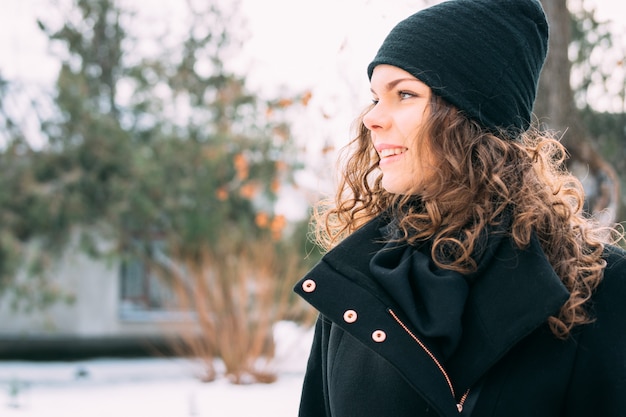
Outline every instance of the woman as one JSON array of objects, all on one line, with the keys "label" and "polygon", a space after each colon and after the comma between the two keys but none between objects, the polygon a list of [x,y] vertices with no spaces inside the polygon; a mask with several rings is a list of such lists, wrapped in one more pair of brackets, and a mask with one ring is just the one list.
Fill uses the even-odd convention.
[{"label": "woman", "polygon": [[606,241],[608,235],[582,214],[583,194],[580,182],[562,169],[565,152],[559,143],[531,128],[531,116],[539,75],[547,52],[548,24],[537,0],[449,0],[421,11],[400,22],[389,34],[368,69],[374,103],[359,119],[357,136],[350,145],[335,203],[321,205],[316,215],[317,236],[329,251],[294,289],[320,312],[303,388],[300,410],[301,417],[426,416],[626,416],[621,399],[626,392],[626,253]]}]

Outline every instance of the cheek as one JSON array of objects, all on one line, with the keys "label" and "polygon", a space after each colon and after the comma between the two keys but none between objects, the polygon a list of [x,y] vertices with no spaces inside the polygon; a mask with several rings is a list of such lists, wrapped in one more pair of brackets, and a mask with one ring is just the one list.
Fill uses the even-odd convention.
[{"label": "cheek", "polygon": [[409,131],[415,132],[419,130],[427,119],[429,112],[429,108],[422,103],[407,109],[399,116],[400,120],[398,122],[402,124],[404,130]]},{"label": "cheek", "polygon": [[398,128],[400,132],[405,138],[405,140],[410,141],[415,140],[418,136],[420,132],[420,127],[422,126],[423,118],[419,116],[416,116],[414,112],[412,112],[396,119]]}]

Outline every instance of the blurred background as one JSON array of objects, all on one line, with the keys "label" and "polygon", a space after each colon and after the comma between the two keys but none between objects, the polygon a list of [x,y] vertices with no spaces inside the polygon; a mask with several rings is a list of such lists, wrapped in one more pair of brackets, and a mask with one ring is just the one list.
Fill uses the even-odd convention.
[{"label": "blurred background", "polygon": [[[68,406],[61,392],[76,398],[76,391],[90,381],[101,388],[90,401],[102,401],[123,383],[126,390],[149,386],[151,390],[124,397],[139,399],[158,391],[155,380],[186,381],[175,413],[157,405],[150,415],[204,415],[217,410],[223,415],[247,415],[244,406],[263,400],[269,416],[294,415],[314,313],[291,293],[292,285],[320,258],[320,251],[308,236],[309,207],[332,191],[337,152],[351,137],[351,122],[371,100],[365,68],[390,29],[401,19],[437,0],[321,0],[314,2],[287,0],[2,0],[0,7],[0,395],[2,415],[73,415],[70,408],[56,414],[50,408]],[[567,165],[582,181],[587,193],[586,210],[606,225],[622,222],[626,215],[624,188],[626,180],[626,7],[621,0],[543,0],[551,26],[550,52],[541,80],[535,114],[544,128],[559,131],[570,155]],[[277,398],[290,398],[279,411],[267,391],[227,391],[250,385],[276,388]],[[124,416],[134,405],[118,401]],[[243,393],[265,399],[237,401]],[[49,396],[51,389],[68,388]]]}]

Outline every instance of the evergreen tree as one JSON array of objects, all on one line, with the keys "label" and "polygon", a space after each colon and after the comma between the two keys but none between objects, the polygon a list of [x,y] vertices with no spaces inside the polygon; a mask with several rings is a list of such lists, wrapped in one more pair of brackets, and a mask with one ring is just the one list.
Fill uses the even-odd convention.
[{"label": "evergreen tree", "polygon": [[[178,302],[189,308],[208,308],[214,317],[231,315],[239,302],[247,305],[238,325],[240,336],[260,333],[241,345],[242,351],[228,371],[236,381],[254,371],[254,355],[272,356],[271,324],[283,317],[292,298],[284,295],[306,260],[301,237],[289,235],[287,221],[273,210],[281,186],[292,181],[293,173],[301,167],[284,110],[307,105],[309,94],[266,101],[247,89],[245,77],[228,70],[224,59],[238,47],[229,28],[237,26],[236,15],[217,6],[217,1],[202,2],[202,8],[189,11],[190,21],[185,39],[153,56],[141,56],[138,39],[128,32],[134,16],[111,0],[73,0],[60,28],[45,20],[37,22],[60,53],[61,67],[57,80],[54,117],[42,121],[41,130],[49,142],[40,150],[31,149],[12,129],[11,121],[5,111],[3,133],[12,139],[0,155],[0,291],[17,293],[16,300],[42,306],[42,299],[34,294],[47,294],[46,302],[54,300],[55,290],[47,287],[47,270],[60,253],[75,244],[92,256],[139,257],[162,272],[162,278],[181,291]],[[273,288],[262,313],[245,303],[260,303],[260,289],[243,293],[246,279],[251,278],[251,287],[262,287],[255,279],[262,279]],[[205,284],[213,295],[221,290],[223,297],[210,306],[198,306],[200,300],[184,296],[198,291]],[[169,261],[164,263],[153,256],[154,242],[161,242]],[[267,314],[265,325],[250,329],[250,315]],[[30,270],[22,286],[15,273],[26,264]],[[212,345],[208,356],[222,356],[228,348]],[[210,331],[234,331],[214,322]],[[263,261],[258,248],[265,254],[266,263],[255,267],[250,263]],[[284,303],[280,308],[272,306],[273,300]],[[26,258],[26,247],[31,248],[32,257]],[[242,265],[251,265],[249,270],[236,269]],[[214,282],[215,274],[224,275]]]}]

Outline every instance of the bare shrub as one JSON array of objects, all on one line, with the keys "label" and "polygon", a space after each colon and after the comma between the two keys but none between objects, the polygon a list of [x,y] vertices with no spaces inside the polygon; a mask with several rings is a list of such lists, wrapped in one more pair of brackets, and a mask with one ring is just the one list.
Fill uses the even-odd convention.
[{"label": "bare shrub", "polygon": [[193,311],[195,315],[195,323],[191,326],[181,326],[179,350],[187,355],[201,361],[203,369],[201,379],[211,381],[217,376],[216,363],[221,362],[226,377],[235,384],[258,383],[270,383],[276,380],[276,373],[272,366],[275,350],[275,343],[272,333],[274,324],[283,320],[311,321],[312,313],[292,292],[293,283],[304,273],[303,255],[291,245],[277,242],[269,235],[236,247],[204,247],[192,256],[179,253],[180,267],[172,271],[172,284],[179,307]]}]

